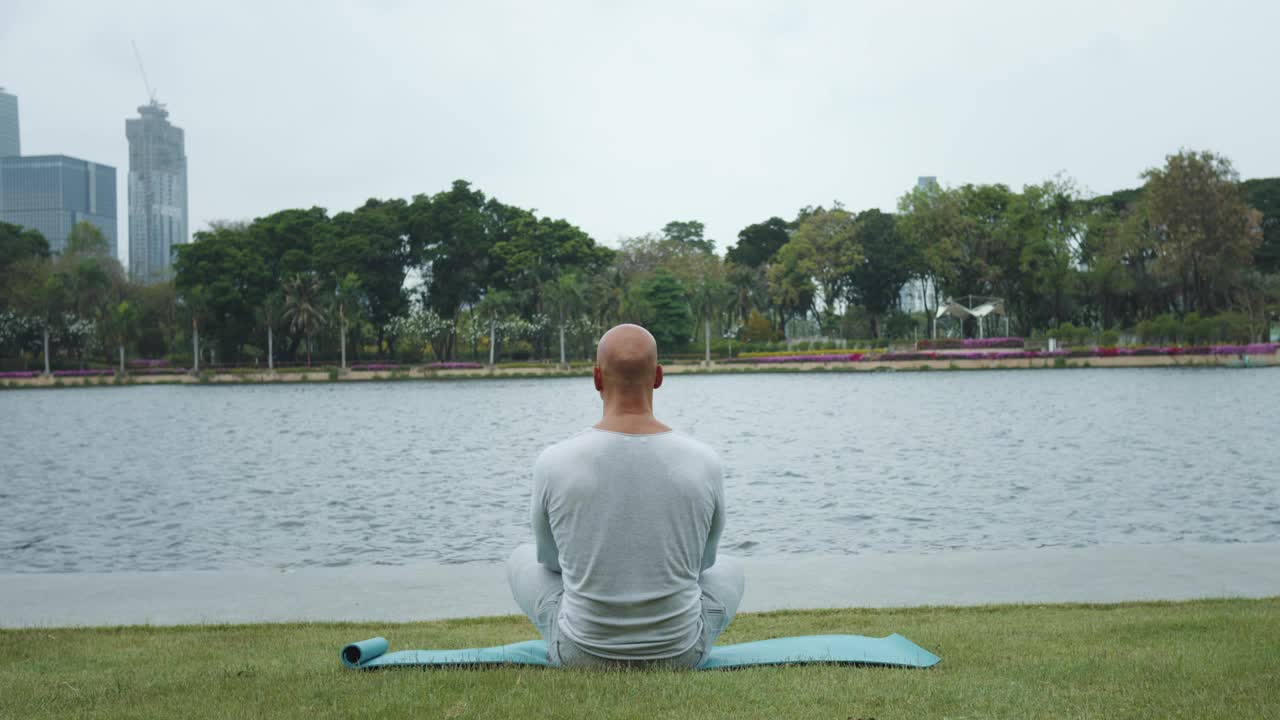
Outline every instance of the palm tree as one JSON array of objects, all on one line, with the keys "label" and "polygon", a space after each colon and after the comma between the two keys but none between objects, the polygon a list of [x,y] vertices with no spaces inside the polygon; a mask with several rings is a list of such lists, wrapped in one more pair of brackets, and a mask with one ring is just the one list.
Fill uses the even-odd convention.
[{"label": "palm tree", "polygon": [[266,328],[267,334],[268,370],[274,372],[274,329],[282,315],[284,301],[282,295],[278,290],[267,295],[258,311],[259,320]]},{"label": "palm tree", "polygon": [[712,255],[699,259],[692,269],[695,275],[687,293],[690,304],[698,318],[702,320],[704,327],[705,349],[704,364],[710,366],[710,342],[712,318],[726,302],[726,297],[731,297],[729,285],[724,281],[724,267],[718,257]]},{"label": "palm tree", "polygon": [[567,368],[565,335],[566,321],[567,317],[578,310],[582,301],[583,288],[576,275],[571,273],[565,273],[549,283],[544,291],[551,302],[558,309],[559,328],[560,366]]},{"label": "palm tree", "polygon": [[314,273],[298,273],[283,283],[282,288],[284,295],[284,310],[281,318],[289,321],[291,331],[295,333],[301,331],[304,335],[307,347],[307,367],[312,365],[312,338],[316,329],[325,322],[326,318],[322,302],[323,286],[319,277]]},{"label": "palm tree", "polygon": [[509,292],[489,289],[485,293],[477,308],[482,313],[488,315],[489,321],[489,366],[494,367],[496,359],[496,318],[499,313],[504,314],[510,310],[514,299]]},{"label": "palm tree", "polygon": [[98,321],[110,340],[114,341],[117,345],[119,365],[119,373],[122,378],[125,372],[125,347],[135,336],[137,332],[137,308],[126,299],[119,302],[110,302],[103,306],[99,314]]},{"label": "palm tree", "polygon": [[353,273],[349,273],[337,283],[334,303],[339,317],[341,368],[346,370],[346,343],[348,331],[348,316],[353,312],[358,312],[361,289],[359,278]]}]

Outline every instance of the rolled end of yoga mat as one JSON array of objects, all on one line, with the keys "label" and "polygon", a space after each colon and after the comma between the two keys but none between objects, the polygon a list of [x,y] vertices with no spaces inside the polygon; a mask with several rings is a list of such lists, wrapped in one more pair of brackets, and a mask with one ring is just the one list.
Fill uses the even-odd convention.
[{"label": "rolled end of yoga mat", "polygon": [[362,641],[352,643],[344,647],[341,653],[342,663],[351,668],[358,668],[364,663],[368,662],[384,654],[388,648],[388,641],[382,637],[375,637]]}]

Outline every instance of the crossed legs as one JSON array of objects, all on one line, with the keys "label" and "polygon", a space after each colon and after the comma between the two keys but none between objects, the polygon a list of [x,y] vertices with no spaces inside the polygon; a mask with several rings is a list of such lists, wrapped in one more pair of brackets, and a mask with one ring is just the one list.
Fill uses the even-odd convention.
[{"label": "crossed legs", "polygon": [[[522,544],[513,551],[506,564],[508,580],[515,601],[551,647],[558,634],[556,624],[560,598],[563,593],[563,583],[560,574],[549,570],[537,562],[535,546],[531,544]],[[744,592],[745,581],[743,565],[737,558],[721,555],[714,566],[702,572],[698,581],[702,591],[702,605],[704,628],[701,658],[705,656],[736,614]]]}]

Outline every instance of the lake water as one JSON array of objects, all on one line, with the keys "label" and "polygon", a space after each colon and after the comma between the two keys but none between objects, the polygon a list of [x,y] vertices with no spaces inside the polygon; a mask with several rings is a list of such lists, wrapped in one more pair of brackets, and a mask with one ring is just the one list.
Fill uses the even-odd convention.
[{"label": "lake water", "polygon": [[[721,549],[739,554],[902,552],[1180,542],[1263,542],[1280,540],[1280,370],[1171,369],[671,376],[657,395],[659,417],[717,448],[725,465],[729,517]],[[588,378],[294,385],[176,386],[5,391],[0,397],[0,572],[56,572],[364,565],[495,560],[528,538],[529,467],[541,448],[595,422],[599,405]]]}]

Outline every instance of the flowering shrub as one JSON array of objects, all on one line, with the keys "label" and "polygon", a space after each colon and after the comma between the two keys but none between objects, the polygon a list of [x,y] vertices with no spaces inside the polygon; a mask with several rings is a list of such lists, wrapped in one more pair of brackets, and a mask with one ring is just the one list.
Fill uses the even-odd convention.
[{"label": "flowering shrub", "polygon": [[783,363],[816,362],[828,363],[833,362],[852,362],[862,360],[865,353],[844,353],[840,354],[802,355],[771,355],[760,357],[741,357],[726,362],[734,362],[754,364],[774,364]]},{"label": "flowering shrub", "polygon": [[873,358],[884,361],[904,361],[935,360],[939,358],[938,354],[934,352],[887,352]]},{"label": "flowering shrub", "polygon": [[[742,352],[737,355],[735,359],[744,360],[761,358],[790,357],[794,357],[798,355],[798,351],[766,351]],[[864,355],[873,352],[871,349],[863,348],[853,348],[849,349],[842,349],[837,352],[824,353],[833,357],[841,355],[855,354]],[[819,355],[816,353],[808,352],[807,355]],[[701,355],[694,354],[700,358]]]},{"label": "flowering shrub", "polygon": [[918,351],[933,350],[958,349],[993,349],[997,348],[1020,349],[1025,347],[1025,340],[1020,337],[994,337],[990,338],[978,338],[960,339],[956,338],[926,339],[918,340],[916,345]]},{"label": "flowering shrub", "polygon": [[36,377],[41,373],[38,371],[7,371],[3,372],[0,372],[0,379],[17,378],[29,378]]},{"label": "flowering shrub", "polygon": [[1273,354],[1280,348],[1280,344],[1274,343],[1255,343],[1246,345],[1221,345],[1211,347],[1212,354],[1225,355],[1254,354]]},{"label": "flowering shrub", "polygon": [[917,340],[916,346],[918,350],[960,349],[964,347],[962,339],[956,338],[938,338],[936,339],[923,339]]},{"label": "flowering shrub", "polygon": [[938,359],[951,360],[995,360],[1018,359],[1030,359],[1064,357],[1068,355],[1068,351],[1063,350],[1051,351],[1030,351],[1023,350],[1017,351],[974,352],[956,353],[948,353],[936,356]]},{"label": "flowering shrub", "polygon": [[1021,348],[1025,347],[1025,339],[1018,337],[995,337],[991,338],[972,338],[963,340],[963,347],[976,349],[989,348]]},{"label": "flowering shrub", "polygon": [[1129,347],[1102,347],[1095,349],[1077,349],[1069,351],[1069,356],[1078,358],[1093,357],[1162,356],[1197,355],[1209,355],[1270,354],[1275,353],[1280,344],[1272,343],[1256,343],[1246,345],[1191,346],[1187,347],[1177,346]]},{"label": "flowering shrub", "polygon": [[54,377],[80,377],[107,376],[115,374],[113,370],[101,369],[85,369],[81,370],[58,370],[51,372]]}]

